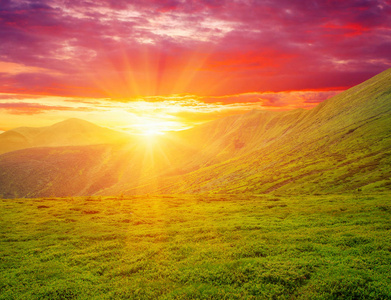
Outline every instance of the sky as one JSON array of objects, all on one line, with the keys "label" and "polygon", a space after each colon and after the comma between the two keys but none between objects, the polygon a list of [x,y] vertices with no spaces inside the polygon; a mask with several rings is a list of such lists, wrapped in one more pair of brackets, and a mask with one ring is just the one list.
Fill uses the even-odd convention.
[{"label": "sky", "polygon": [[70,117],[77,117],[108,127],[133,133],[160,132],[185,129],[203,122],[253,109],[284,110],[300,108],[311,109],[319,103],[391,67],[391,0],[346,0],[342,1],[324,0],[163,0],[159,1],[89,0],[72,1],[68,0],[0,0],[0,131],[22,126],[46,126]]}]

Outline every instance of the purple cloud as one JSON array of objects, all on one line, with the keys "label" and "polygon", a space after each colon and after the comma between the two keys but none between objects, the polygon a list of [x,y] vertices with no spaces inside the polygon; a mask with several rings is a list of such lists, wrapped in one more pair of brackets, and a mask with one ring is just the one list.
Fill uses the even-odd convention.
[{"label": "purple cloud", "polygon": [[352,1],[290,1],[286,0],[272,1],[246,0],[241,1],[207,0],[123,1],[106,0],[90,1],[14,1],[0,0],[0,61],[48,70],[40,73],[14,74],[0,70],[0,92],[124,98],[139,95],[154,95],[176,93],[190,93],[208,96],[225,95],[251,92],[342,89],[354,85],[391,66],[391,0]]}]

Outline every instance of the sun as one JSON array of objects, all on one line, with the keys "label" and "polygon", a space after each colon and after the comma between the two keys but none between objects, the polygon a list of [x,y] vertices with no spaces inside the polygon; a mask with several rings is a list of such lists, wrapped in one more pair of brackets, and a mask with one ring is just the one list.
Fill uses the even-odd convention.
[{"label": "sun", "polygon": [[166,132],[170,130],[170,123],[164,120],[159,119],[155,118],[140,118],[137,124],[134,124],[134,126],[138,132],[138,134],[143,136],[150,137],[160,136],[165,134]]},{"label": "sun", "polygon": [[167,111],[169,110],[169,106],[164,110],[162,109],[157,112],[149,112],[148,110],[142,111],[131,119],[131,123],[129,123],[128,128],[138,135],[153,137],[165,135],[166,133],[175,131],[182,130],[189,128],[189,127],[183,120]]},{"label": "sun", "polygon": [[133,135],[154,137],[164,135],[167,133],[179,131],[188,129],[194,126],[191,121],[186,116],[186,111],[181,109],[177,104],[169,103],[166,101],[163,103],[151,103],[143,101],[131,101],[123,103],[117,103],[113,104],[113,107],[107,107],[104,117],[98,117],[104,121],[104,126],[119,130],[128,134]]},{"label": "sun", "polygon": [[163,135],[166,133],[162,131],[155,127],[150,127],[152,128],[145,128],[143,132],[141,134],[145,136],[151,137]]}]

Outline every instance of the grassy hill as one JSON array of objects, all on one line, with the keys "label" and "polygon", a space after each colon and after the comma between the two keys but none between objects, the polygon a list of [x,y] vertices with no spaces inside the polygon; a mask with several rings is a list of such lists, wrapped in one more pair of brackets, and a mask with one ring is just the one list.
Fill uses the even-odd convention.
[{"label": "grassy hill", "polygon": [[[274,113],[253,112],[239,117],[228,119],[227,126],[219,126],[224,120],[205,125],[201,130],[206,136],[205,140],[212,140],[212,150],[217,158],[222,155],[230,157],[180,177],[166,179],[156,193],[198,193],[202,192],[223,193],[266,193],[270,192],[293,193],[331,193],[358,190],[390,190],[391,184],[391,68],[367,81],[324,102],[310,111],[297,111]],[[234,149],[234,142],[238,139],[244,144],[242,149]],[[141,190],[150,190],[151,186],[145,185]],[[140,188],[131,190],[126,192],[140,192]],[[226,147],[214,147],[214,145],[226,145]],[[205,149],[210,144],[205,143]]]},{"label": "grassy hill", "polygon": [[280,138],[287,134],[292,126],[304,116],[306,111],[302,109],[295,110],[283,112],[279,111],[266,111],[254,110],[246,114],[231,116],[207,123],[191,129],[176,134],[182,143],[200,151],[202,153],[210,158],[210,161],[195,156],[193,160],[199,162],[202,166],[206,166],[249,153],[273,143]]},{"label": "grassy hill", "polygon": [[[102,145],[83,147],[72,146],[74,147],[34,148],[16,151],[4,154],[0,158],[0,195],[5,198],[24,197],[50,196],[54,195],[63,196],[81,194],[88,192],[92,193],[108,185],[113,184],[112,179],[104,164],[97,165],[96,161],[104,161],[112,150],[112,146]],[[97,175],[105,176],[104,183]],[[102,184],[98,189],[94,190],[93,186],[98,186],[98,184]],[[96,171],[98,167],[100,172]]]},{"label": "grassy hill", "polygon": [[143,137],[134,137],[125,142],[109,144],[77,146],[51,147],[37,147],[18,150],[0,155],[0,196],[5,198],[26,197],[32,198],[37,197],[59,196],[90,195],[98,193],[119,194],[130,185],[134,187],[146,182],[156,187],[160,187],[160,177],[180,174],[189,171],[184,169],[185,161],[196,154],[192,148],[185,147],[170,140],[162,139],[158,142],[146,142]]}]

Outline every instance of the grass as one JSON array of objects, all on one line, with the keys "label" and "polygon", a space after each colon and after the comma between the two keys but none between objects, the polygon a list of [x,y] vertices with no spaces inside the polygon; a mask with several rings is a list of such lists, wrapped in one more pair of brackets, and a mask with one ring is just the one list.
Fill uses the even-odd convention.
[{"label": "grass", "polygon": [[0,200],[1,213],[0,224],[0,299],[391,299],[391,206],[389,193],[369,195],[358,193],[347,195],[331,195],[282,197],[274,195],[244,196],[214,195],[158,196],[13,199]]}]

